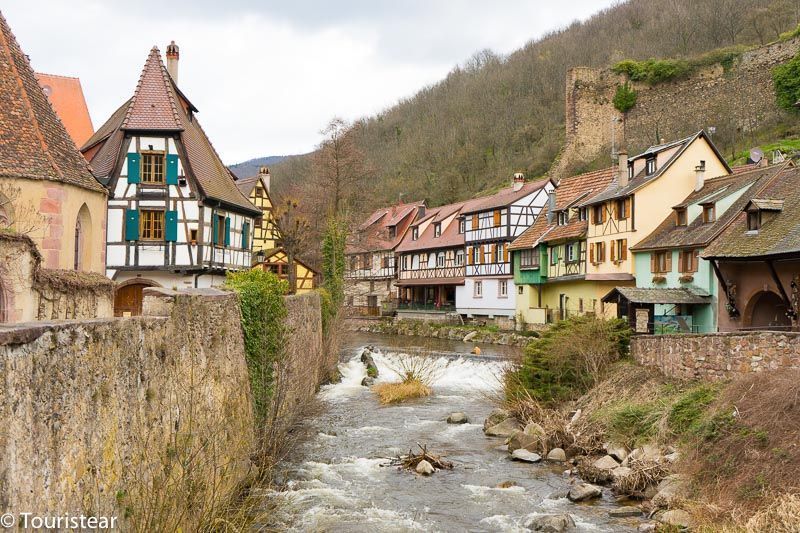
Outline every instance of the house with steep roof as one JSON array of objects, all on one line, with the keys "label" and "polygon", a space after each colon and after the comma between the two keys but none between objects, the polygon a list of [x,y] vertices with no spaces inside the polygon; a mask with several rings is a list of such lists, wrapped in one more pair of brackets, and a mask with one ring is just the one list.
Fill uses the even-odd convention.
[{"label": "house with steep roof", "polygon": [[425,202],[415,202],[395,205],[378,209],[350,235],[346,248],[345,289],[346,305],[350,313],[375,316],[385,313],[393,313],[397,305],[397,275],[395,250],[402,241],[411,226],[418,217],[425,217]]},{"label": "house with steep roof", "polygon": [[90,138],[94,131],[91,119],[79,78],[59,75],[40,73],[34,73],[48,100],[77,147],[81,146]]},{"label": "house with steep roof", "polygon": [[533,225],[524,231],[510,246],[515,284],[517,288],[516,299],[516,315],[519,328],[526,324],[544,324],[586,313],[600,314],[600,299],[609,289],[608,282],[586,282],[588,214],[586,207],[579,207],[582,201],[604,190],[611,183],[616,171],[614,167],[609,168],[563,178],[549,196],[548,202]]},{"label": "house with steep roof", "polygon": [[[0,227],[28,235],[41,254],[42,266],[49,269],[64,269],[103,273],[105,265],[106,190],[95,178],[53,109],[38,82],[27,57],[20,47],[4,17],[0,14],[0,129]],[[3,313],[4,289],[0,280],[0,317]]]},{"label": "house with steep roof", "polygon": [[[588,260],[585,280],[593,282],[611,282],[620,287],[635,287],[637,271],[630,249],[652,233],[672,211],[672,207],[682,202],[704,176],[721,176],[731,174],[731,169],[705,132],[699,131],[690,137],[650,147],[639,155],[629,158],[624,153],[620,154],[615,178],[605,190],[584,200],[576,208],[586,208],[589,221],[587,234]],[[611,303],[602,309],[604,315],[618,315],[615,304]]]},{"label": "house with steep roof", "polygon": [[627,316],[636,330],[656,334],[686,332],[708,333],[717,331],[718,283],[710,263],[699,256],[727,227],[761,188],[779,175],[787,164],[769,167],[764,166],[747,169],[735,169],[733,174],[698,181],[695,188],[683,201],[672,207],[672,211],[650,235],[631,248],[636,270],[636,288],[620,287],[610,293],[606,299],[616,304],[620,315]]},{"label": "house with steep roof", "polygon": [[548,179],[526,182],[523,173],[515,173],[512,186],[501,190],[495,194],[476,199],[462,209],[461,216],[464,222],[464,236],[466,256],[465,284],[456,287],[456,302],[457,312],[470,318],[492,319],[501,327],[512,327],[516,312],[516,286],[514,280],[509,249],[510,244],[535,222],[554,188],[553,182]]},{"label": "house with steep roof", "polygon": [[178,48],[173,42],[167,48],[167,67],[157,47],[151,49],[132,97],[122,104],[85,144],[81,150],[91,165],[96,178],[109,190],[107,244],[107,275],[118,283],[114,307],[117,316],[141,313],[142,289],[147,286],[174,287],[210,287],[222,284],[228,271],[250,268],[252,264],[252,237],[255,220],[263,214],[237,188],[233,175],[223,163],[197,120],[197,109],[178,87]]},{"label": "house with steep roof", "polygon": [[800,310],[800,210],[800,169],[793,165],[782,165],[774,176],[758,185],[744,205],[737,208],[733,219],[716,239],[701,253],[701,257],[709,262],[719,283],[719,295],[717,305],[718,331],[751,330],[798,330],[798,314]]},{"label": "house with steep roof", "polygon": [[[284,249],[280,247],[280,232],[276,224],[274,208],[270,194],[271,176],[268,167],[262,165],[256,175],[245,178],[237,179],[236,185],[245,197],[261,210],[262,216],[255,221],[252,247],[254,268],[272,272],[282,279],[289,280],[289,266],[288,255]],[[316,286],[317,272],[302,260],[295,258],[294,264],[296,284],[294,292],[300,294],[313,290]]]}]

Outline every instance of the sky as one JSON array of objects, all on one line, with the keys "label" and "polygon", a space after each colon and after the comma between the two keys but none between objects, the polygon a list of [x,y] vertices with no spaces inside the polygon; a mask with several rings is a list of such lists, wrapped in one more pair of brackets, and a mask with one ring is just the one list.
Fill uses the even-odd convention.
[{"label": "sky", "polygon": [[178,85],[199,110],[197,117],[227,165],[262,156],[296,154],[312,151],[322,138],[319,132],[335,115],[350,121],[374,114],[444,78],[448,72],[484,48],[506,55],[530,41],[611,5],[616,0],[563,0],[559,2],[536,0],[341,0],[335,1],[177,0],[155,3],[114,0],[13,0],[0,4],[2,12],[37,72],[80,77],[95,129],[100,127],[115,109],[132,95],[150,48],[156,44],[163,53],[172,39],[180,46]]}]

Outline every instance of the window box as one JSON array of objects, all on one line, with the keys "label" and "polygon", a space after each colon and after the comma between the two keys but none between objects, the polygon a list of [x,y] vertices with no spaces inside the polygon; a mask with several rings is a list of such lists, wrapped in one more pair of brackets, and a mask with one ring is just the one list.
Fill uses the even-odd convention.
[{"label": "window box", "polygon": [[660,275],[654,275],[652,279],[652,283],[656,284],[665,283],[666,281],[666,276]]},{"label": "window box", "polygon": [[693,275],[689,274],[685,274],[681,276],[680,275],[679,281],[682,283],[690,283],[694,281],[694,279]]}]

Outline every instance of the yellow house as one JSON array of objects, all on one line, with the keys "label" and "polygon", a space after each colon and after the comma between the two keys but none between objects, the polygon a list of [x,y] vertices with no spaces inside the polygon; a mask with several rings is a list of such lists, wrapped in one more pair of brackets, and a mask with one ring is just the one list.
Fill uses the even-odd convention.
[{"label": "yellow house", "polygon": [[[274,208],[270,195],[271,178],[268,167],[261,166],[257,175],[237,180],[236,184],[240,191],[257,207],[262,211],[263,215],[256,223],[253,230],[253,256],[254,268],[271,271],[283,279],[288,279],[288,258],[286,252],[279,247],[280,233],[275,222]],[[310,291],[316,287],[317,273],[309,266],[299,259],[295,259],[296,279],[296,290],[298,294]]]},{"label": "yellow house", "polygon": [[[606,190],[582,202],[578,207],[586,209],[588,215],[586,282],[593,282],[600,288],[599,292],[608,292],[615,286],[635,286],[635,261],[629,250],[652,232],[690,192],[701,189],[706,176],[715,177],[731,174],[731,169],[703,130],[685,139],[650,147],[644,152],[629,159],[625,153],[620,154],[616,178]],[[616,315],[616,306],[610,303],[603,308],[604,315]]]}]

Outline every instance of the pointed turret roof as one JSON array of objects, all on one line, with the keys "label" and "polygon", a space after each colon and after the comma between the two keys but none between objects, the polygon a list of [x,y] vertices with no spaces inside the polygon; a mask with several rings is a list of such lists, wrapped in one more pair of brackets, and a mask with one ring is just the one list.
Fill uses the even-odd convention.
[{"label": "pointed turret roof", "polygon": [[0,15],[0,103],[0,177],[21,178],[62,182],[97,192],[106,191],[93,177],[85,160],[77,150],[74,143],[48,101],[34,74],[27,57],[21,49],[1,12]]},{"label": "pointed turret roof", "polygon": [[178,113],[176,99],[171,86],[171,79],[161,59],[159,48],[154,45],[149,54],[141,74],[135,91],[121,126],[122,130],[155,130],[182,131],[184,128]]}]

